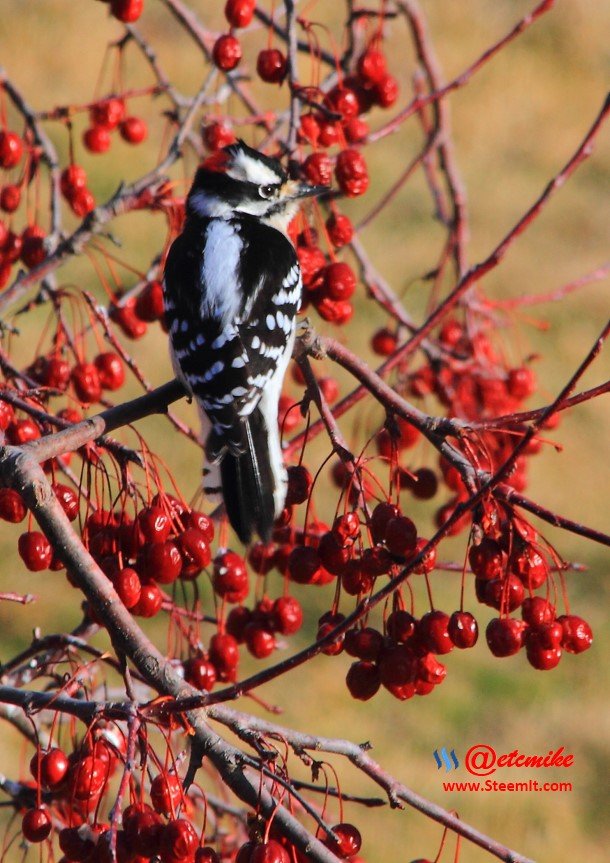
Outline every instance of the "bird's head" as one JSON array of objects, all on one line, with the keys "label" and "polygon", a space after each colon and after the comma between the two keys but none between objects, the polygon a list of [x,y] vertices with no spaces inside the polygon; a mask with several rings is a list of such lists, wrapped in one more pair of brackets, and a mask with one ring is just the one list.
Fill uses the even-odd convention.
[{"label": "bird's head", "polygon": [[241,213],[255,216],[275,228],[285,232],[302,199],[320,194],[328,189],[322,186],[313,186],[298,180],[291,180],[278,160],[249,147],[241,140],[219,151],[198,170],[187,200],[187,209],[190,214],[208,217],[227,217]]}]

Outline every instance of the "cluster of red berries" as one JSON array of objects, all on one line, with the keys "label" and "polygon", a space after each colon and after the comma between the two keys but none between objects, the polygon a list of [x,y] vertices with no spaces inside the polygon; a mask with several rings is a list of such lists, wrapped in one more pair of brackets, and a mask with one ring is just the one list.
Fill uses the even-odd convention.
[{"label": "cluster of red berries", "polygon": [[[231,28],[231,32],[220,36],[214,44],[212,53],[213,61],[218,68],[226,72],[233,70],[240,63],[242,56],[242,49],[240,41],[234,34],[233,30],[247,27],[252,21],[256,5],[255,0],[227,0],[225,7],[225,16]],[[287,66],[287,59],[284,53],[276,48],[267,47],[258,53],[256,66],[258,75],[264,82],[269,83],[281,84],[286,76]]]},{"label": "cluster of red berries", "polygon": [[109,317],[120,329],[123,334],[129,339],[136,340],[144,336],[147,331],[147,324],[158,321],[164,326],[164,311],[163,286],[159,280],[147,281],[136,296],[131,296],[123,301],[118,295],[109,312]]},{"label": "cluster of red berries", "polygon": [[[567,614],[556,616],[555,608],[549,598],[549,580],[551,572],[542,550],[533,531],[521,529],[521,533],[512,533],[512,541],[508,544],[506,531],[495,538],[484,537],[478,545],[470,546],[469,561],[475,577],[475,590],[478,601],[499,611],[500,616],[491,620],[486,631],[487,644],[493,655],[499,657],[509,657],[525,647],[528,661],[535,669],[546,670],[554,668],[560,661],[563,650],[576,654],[588,649],[592,642],[592,632],[588,623],[578,616]],[[521,619],[511,617],[510,613],[521,608]],[[544,587],[545,595],[535,595],[534,591]]]},{"label": "cluster of red berries", "polygon": [[[328,262],[318,243],[317,231],[309,228],[295,236],[295,245],[301,268],[304,292],[301,308],[302,313],[311,303],[324,320],[340,325],[349,321],[353,315],[353,306],[350,301],[354,293],[358,281],[349,263],[337,261]],[[346,234],[352,226],[346,216],[339,216],[343,221],[342,229]]]},{"label": "cluster of red berries", "polygon": [[[0,169],[8,172],[17,167],[21,163],[25,149],[24,141],[17,133],[6,128],[0,131]],[[9,231],[4,223],[0,220],[0,288],[6,283],[11,264],[20,257],[21,248],[14,249],[15,244],[20,238]],[[22,182],[12,182],[9,177],[9,182],[3,183],[0,187],[0,210],[10,214],[17,210],[21,201],[22,187]]]},{"label": "cluster of red berries", "polygon": [[123,360],[114,350],[100,353],[90,362],[82,360],[73,364],[60,353],[38,357],[27,370],[29,377],[45,387],[64,392],[71,386],[77,399],[84,404],[91,404],[101,401],[104,391],[113,392],[118,390],[123,386],[125,379],[125,370]]},{"label": "cluster of red berries", "polygon": [[29,269],[36,267],[46,258],[46,252],[44,242],[46,235],[44,230],[38,225],[34,223],[30,223],[19,233],[8,227],[3,220],[0,220],[0,290],[8,283],[13,268],[21,262]]},{"label": "cluster of red berries", "polygon": [[98,101],[91,106],[89,112],[90,126],[83,132],[83,145],[92,153],[100,154],[109,150],[112,142],[111,133],[118,128],[121,138],[128,143],[134,145],[140,144],[147,138],[148,130],[146,123],[143,119],[133,115],[127,116],[125,103],[123,99],[116,97],[110,97]]},{"label": "cluster of red berries", "polygon": [[[160,858],[161,863],[220,863],[221,859],[235,863],[289,863],[293,860],[303,863],[308,859],[277,831],[273,822],[268,826],[268,836],[263,839],[258,832],[265,825],[253,818],[252,839],[238,845],[234,836],[219,834],[219,848],[207,844],[194,825],[195,807],[193,799],[184,792],[180,777],[171,769],[161,769],[151,779],[146,796],[143,788],[122,811],[114,837],[110,824],[100,820],[100,805],[119,766],[125,762],[126,738],[117,727],[100,721],[69,756],[61,748],[38,749],[31,758],[30,769],[38,799],[44,794],[46,802],[24,812],[22,819],[22,834],[29,843],[39,844],[49,840],[55,827],[63,859],[80,863],[133,863]],[[363,863],[357,856],[362,844],[360,833],[353,824],[342,822],[332,827],[332,832],[322,841],[341,859]],[[116,857],[111,853],[114,839]]]}]

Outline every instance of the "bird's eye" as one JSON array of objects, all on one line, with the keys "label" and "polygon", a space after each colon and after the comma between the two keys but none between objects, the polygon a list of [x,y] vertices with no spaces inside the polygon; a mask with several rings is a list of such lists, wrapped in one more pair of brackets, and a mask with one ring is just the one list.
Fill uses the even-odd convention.
[{"label": "bird's eye", "polygon": [[264,185],[259,187],[259,193],[261,197],[267,199],[273,197],[277,194],[278,187],[274,185]]}]

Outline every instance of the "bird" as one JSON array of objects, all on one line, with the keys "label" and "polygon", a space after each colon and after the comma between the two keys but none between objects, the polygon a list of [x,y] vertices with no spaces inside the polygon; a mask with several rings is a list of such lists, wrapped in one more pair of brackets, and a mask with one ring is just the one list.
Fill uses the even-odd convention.
[{"label": "bird", "polygon": [[292,353],[302,290],[301,272],[296,252],[286,230],[303,199],[319,195],[328,189],[290,178],[279,160],[266,155],[238,140],[213,155],[198,168],[186,199],[184,228],[169,248],[164,269],[165,324],[168,331],[173,370],[199,408],[204,453],[203,488],[208,496],[222,495],[228,519],[241,541],[247,545],[256,533],[264,543],[271,538],[273,524],[285,506],[287,480],[278,425],[278,405],[285,373]]}]

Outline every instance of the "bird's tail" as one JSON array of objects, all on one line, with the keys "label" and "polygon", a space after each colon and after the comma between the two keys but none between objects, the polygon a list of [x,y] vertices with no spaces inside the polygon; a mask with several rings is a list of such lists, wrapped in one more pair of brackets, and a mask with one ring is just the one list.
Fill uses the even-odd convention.
[{"label": "bird's tail", "polygon": [[219,467],[222,490],[226,511],[230,522],[242,542],[247,544],[255,531],[265,543],[270,539],[273,525],[284,504],[286,489],[286,474],[283,464],[277,422],[272,429],[268,428],[261,410],[258,406],[243,422],[244,448],[240,453],[226,449],[222,456]]}]

